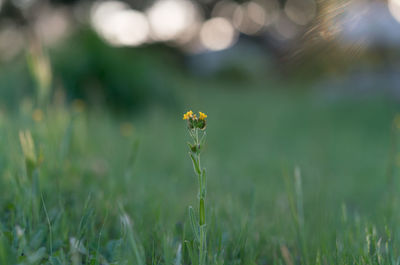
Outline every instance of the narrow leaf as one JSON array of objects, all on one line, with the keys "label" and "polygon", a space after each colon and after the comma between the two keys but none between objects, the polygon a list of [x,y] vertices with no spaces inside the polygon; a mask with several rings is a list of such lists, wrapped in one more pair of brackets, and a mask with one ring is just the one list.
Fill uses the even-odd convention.
[{"label": "narrow leaf", "polygon": [[193,154],[190,154],[193,164],[194,169],[198,175],[201,175],[201,171],[199,167],[199,165],[196,158],[195,158]]}]

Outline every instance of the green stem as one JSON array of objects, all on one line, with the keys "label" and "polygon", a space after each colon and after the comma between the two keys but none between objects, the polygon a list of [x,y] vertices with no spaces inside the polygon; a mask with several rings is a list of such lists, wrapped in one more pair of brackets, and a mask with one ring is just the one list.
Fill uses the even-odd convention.
[{"label": "green stem", "polygon": [[198,147],[195,152],[192,152],[191,156],[194,166],[195,172],[198,178],[198,198],[199,212],[198,227],[197,231],[199,231],[199,265],[204,265],[206,260],[206,226],[205,205],[206,187],[205,174],[203,169],[201,168],[200,153],[201,148],[199,140],[199,130],[197,127],[194,132],[195,133],[190,133],[193,139],[194,145]]}]

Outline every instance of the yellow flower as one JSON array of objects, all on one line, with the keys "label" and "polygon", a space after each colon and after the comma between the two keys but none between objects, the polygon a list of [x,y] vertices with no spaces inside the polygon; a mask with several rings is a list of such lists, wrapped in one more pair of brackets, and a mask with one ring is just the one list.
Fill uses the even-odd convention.
[{"label": "yellow flower", "polygon": [[199,118],[200,120],[204,120],[208,117],[207,116],[205,113],[201,112],[199,112]]},{"label": "yellow flower", "polygon": [[183,120],[188,120],[188,119],[193,117],[193,112],[191,111],[189,111],[183,115]]}]

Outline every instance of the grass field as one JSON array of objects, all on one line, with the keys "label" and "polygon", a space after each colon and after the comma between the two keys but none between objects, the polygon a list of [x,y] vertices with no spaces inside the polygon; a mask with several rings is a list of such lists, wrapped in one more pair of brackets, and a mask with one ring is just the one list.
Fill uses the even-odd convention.
[{"label": "grass field", "polygon": [[[156,105],[137,113],[118,115],[105,110],[88,110],[82,102],[75,102],[71,106],[53,105],[46,110],[35,112],[28,102],[22,102],[18,112],[3,111],[0,121],[0,252],[0,264],[193,264],[184,243],[193,239],[188,216],[188,205],[196,205],[196,181],[186,145],[189,137],[181,115],[189,109],[208,113],[207,143],[201,160],[208,173],[207,221],[208,241],[207,264],[400,264],[400,203],[398,194],[400,157],[397,149],[400,135],[400,121],[395,119],[399,104],[386,98],[330,100],[315,93],[273,89],[239,89],[240,85],[213,83],[200,85],[188,82],[188,89],[180,92],[182,105],[169,109]],[[27,130],[31,132],[35,148],[33,162],[24,158],[19,133]],[[29,133],[22,136],[29,147]]]}]

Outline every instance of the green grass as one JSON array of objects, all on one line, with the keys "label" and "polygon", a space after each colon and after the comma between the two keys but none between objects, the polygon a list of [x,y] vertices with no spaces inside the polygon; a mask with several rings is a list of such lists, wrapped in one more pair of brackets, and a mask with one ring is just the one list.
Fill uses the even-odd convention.
[{"label": "green grass", "polygon": [[[181,114],[189,109],[208,113],[207,142],[201,161],[208,173],[208,264],[400,264],[400,232],[397,225],[400,220],[399,171],[396,160],[400,131],[392,130],[392,123],[398,108],[395,103],[387,99],[329,101],[314,94],[240,89],[219,83],[203,84],[206,89],[188,82],[188,91],[181,91],[185,104],[172,110],[154,106],[149,110],[121,117],[100,110],[77,112],[68,107],[49,107],[42,122],[32,121],[32,110],[25,101],[18,112],[4,112],[0,121],[0,246],[0,264],[191,264],[184,241],[193,239],[187,212],[187,205],[196,205],[197,184],[187,149],[188,135]],[[20,130],[31,130],[37,152],[43,157],[36,179],[27,172],[18,136]]]}]

